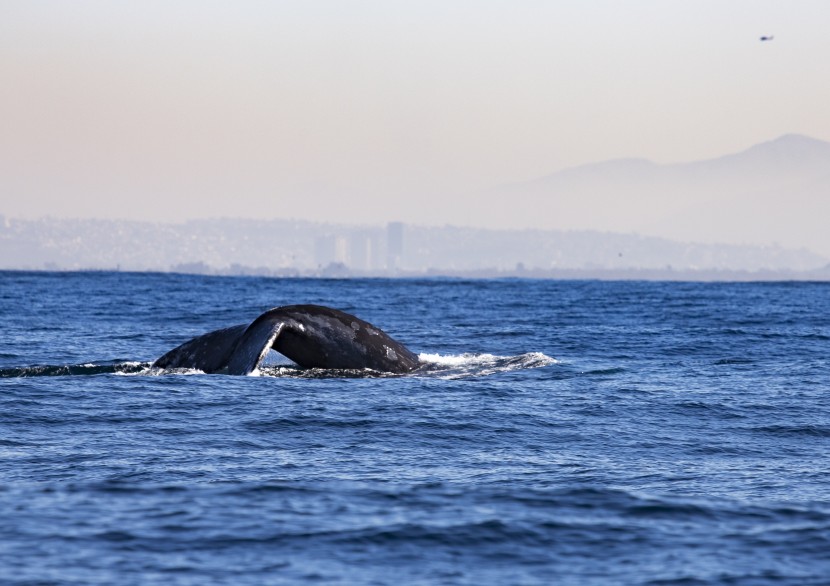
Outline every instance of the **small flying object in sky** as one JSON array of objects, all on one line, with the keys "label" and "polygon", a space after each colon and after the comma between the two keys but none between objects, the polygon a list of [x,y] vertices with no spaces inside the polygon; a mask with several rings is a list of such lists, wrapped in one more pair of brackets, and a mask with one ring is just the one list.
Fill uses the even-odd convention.
[{"label": "small flying object in sky", "polygon": [[773,35],[765,35],[760,37],[760,41],[764,42],[767,41],[771,41],[775,38],[774,37]]}]

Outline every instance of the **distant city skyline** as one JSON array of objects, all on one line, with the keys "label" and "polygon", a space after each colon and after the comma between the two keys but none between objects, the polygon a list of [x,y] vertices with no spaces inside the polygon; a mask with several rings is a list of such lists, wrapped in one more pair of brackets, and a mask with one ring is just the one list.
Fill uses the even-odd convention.
[{"label": "distant city skyline", "polygon": [[[382,224],[392,221],[434,225],[448,223],[478,225],[497,207],[505,226],[520,227],[521,214],[503,208],[504,196],[490,191],[500,185],[530,181],[573,166],[633,156],[664,164],[714,159],[792,133],[830,141],[830,77],[824,73],[830,48],[830,3],[818,0],[770,1],[591,0],[579,3],[491,0],[401,2],[376,0],[205,4],[197,1],[125,3],[7,0],[0,9],[0,64],[6,89],[0,95],[4,115],[0,135],[0,212],[10,217],[91,217],[173,221],[212,217],[293,218],[313,221]],[[568,217],[550,200],[534,217]],[[743,225],[754,220],[746,211],[720,220]],[[603,229],[589,218],[564,229]]]},{"label": "distant city skyline", "polygon": [[456,276],[475,277],[511,276],[545,278],[662,278],[711,280],[788,278],[830,280],[830,258],[802,250],[771,246],[717,245],[594,231],[495,230],[453,226],[429,227],[396,222],[381,226],[317,223],[305,221],[224,219],[194,220],[176,224],[129,220],[57,219],[24,220],[0,216],[0,270],[108,270],[176,272],[210,274],[251,274],[275,276],[372,277]]}]

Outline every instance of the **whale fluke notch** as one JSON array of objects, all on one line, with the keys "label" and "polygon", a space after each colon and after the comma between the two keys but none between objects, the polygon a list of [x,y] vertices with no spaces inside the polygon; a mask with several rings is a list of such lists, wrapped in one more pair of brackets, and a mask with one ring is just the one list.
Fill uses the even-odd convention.
[{"label": "whale fluke notch", "polygon": [[350,314],[328,307],[313,305],[293,305],[274,308],[262,314],[249,324],[242,324],[210,332],[192,339],[169,351],[154,362],[153,367],[165,369],[178,368],[198,369],[208,373],[247,374],[257,369],[269,350],[273,349],[305,368],[351,369],[370,369],[383,372],[401,373],[413,370],[421,365],[418,356],[377,327]]}]

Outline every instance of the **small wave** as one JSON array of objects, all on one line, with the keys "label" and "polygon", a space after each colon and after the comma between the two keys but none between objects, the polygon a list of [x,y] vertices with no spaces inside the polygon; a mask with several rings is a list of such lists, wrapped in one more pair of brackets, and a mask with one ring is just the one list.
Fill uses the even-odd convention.
[{"label": "small wave", "polygon": [[609,368],[603,368],[586,371],[583,373],[589,375],[604,376],[608,376],[625,373],[626,369],[622,367],[611,367]]},{"label": "small wave", "polygon": [[739,365],[744,365],[753,364],[754,360],[747,358],[722,358],[724,359],[719,359],[714,362],[714,365],[718,366]]},{"label": "small wave", "polygon": [[22,367],[15,367],[0,369],[0,378],[16,378],[62,376],[89,376],[105,374],[118,374],[122,375],[142,373],[149,368],[149,363],[135,362],[128,362],[89,363],[74,365],[37,365]]},{"label": "small wave", "polygon": [[830,426],[813,424],[806,424],[804,425],[771,425],[749,428],[750,431],[773,435],[788,436],[808,436],[825,438],[830,436]]},{"label": "small wave", "polygon": [[533,527],[507,523],[496,518],[477,521],[464,522],[452,525],[433,526],[428,524],[412,523],[405,523],[343,531],[328,535],[334,541],[342,543],[384,546],[400,543],[417,543],[432,546],[469,547],[480,547],[499,543],[524,544],[537,542],[540,538],[540,532]]}]

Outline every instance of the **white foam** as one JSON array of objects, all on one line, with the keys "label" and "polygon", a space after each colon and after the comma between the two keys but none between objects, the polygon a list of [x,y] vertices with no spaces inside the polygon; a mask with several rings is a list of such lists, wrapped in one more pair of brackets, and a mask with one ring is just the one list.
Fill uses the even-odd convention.
[{"label": "white foam", "polygon": [[471,354],[467,353],[459,355],[445,355],[426,353],[421,353],[418,358],[423,362],[446,366],[462,366],[491,363],[503,358],[492,354]]},{"label": "white foam", "polygon": [[522,355],[527,361],[533,363],[538,364],[541,366],[545,366],[555,364],[559,364],[560,361],[543,353],[539,352],[530,352]]},{"label": "white foam", "polygon": [[116,372],[116,376],[151,376],[174,375],[186,376],[195,375],[203,375],[207,373],[199,369],[186,368],[166,369],[155,367],[151,367],[141,371],[132,373],[126,372]]},{"label": "white foam", "polygon": [[486,353],[482,354],[472,354],[468,353],[457,355],[445,355],[426,353],[419,354],[419,359],[423,362],[444,366],[453,367],[487,365],[492,365],[497,363],[510,362],[508,363],[518,362],[532,366],[545,366],[558,363],[556,359],[539,352],[534,352],[515,356],[500,356]]}]

